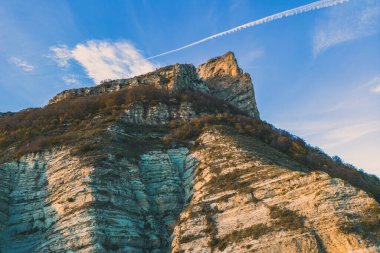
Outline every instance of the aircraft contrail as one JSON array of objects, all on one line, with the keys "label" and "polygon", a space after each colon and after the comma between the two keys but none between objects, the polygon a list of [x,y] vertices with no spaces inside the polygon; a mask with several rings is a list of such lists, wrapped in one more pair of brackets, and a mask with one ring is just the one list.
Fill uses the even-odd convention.
[{"label": "aircraft contrail", "polygon": [[344,3],[351,0],[321,0],[316,2],[315,2],[282,12],[262,18],[236,27],[216,34],[194,42],[176,49],[172,50],[153,56],[146,58],[147,59],[151,59],[177,52],[187,48],[192,47],[201,43],[233,33],[238,31],[244,29],[262,24],[287,17],[314,10],[333,6]]}]

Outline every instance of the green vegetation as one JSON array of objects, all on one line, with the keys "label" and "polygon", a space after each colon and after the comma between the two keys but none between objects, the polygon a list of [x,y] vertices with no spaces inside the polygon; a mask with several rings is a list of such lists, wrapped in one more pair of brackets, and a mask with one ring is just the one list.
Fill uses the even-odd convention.
[{"label": "green vegetation", "polygon": [[224,174],[215,176],[211,178],[211,179],[207,184],[207,186],[211,186],[209,188],[209,193],[212,194],[221,191],[238,190],[246,188],[251,184],[251,181],[243,181],[239,178],[247,172],[244,170],[238,170],[236,169],[229,173]]},{"label": "green vegetation", "polygon": [[75,202],[75,199],[72,197],[70,197],[66,199],[68,200],[66,201],[71,202]]}]

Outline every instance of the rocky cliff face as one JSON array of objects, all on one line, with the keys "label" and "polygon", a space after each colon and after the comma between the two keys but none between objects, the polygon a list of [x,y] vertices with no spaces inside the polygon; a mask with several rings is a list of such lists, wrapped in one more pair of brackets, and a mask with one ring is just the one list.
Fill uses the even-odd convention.
[{"label": "rocky cliff face", "polygon": [[[276,131],[259,120],[250,78],[238,66],[232,52],[211,60],[195,69],[192,65],[173,65],[142,76],[130,79],[113,81],[96,87],[67,91],[57,96],[48,109],[70,99],[75,102],[78,97],[117,93],[121,89],[152,84],[167,89],[168,94],[174,94],[188,87],[209,94],[202,102],[189,98],[179,101],[178,94],[153,101],[139,100],[90,113],[80,120],[90,126],[100,124],[95,131],[84,130],[87,139],[64,143],[47,139],[56,132],[44,132],[44,141],[51,140],[38,152],[26,151],[20,156],[0,164],[0,252],[205,252],[380,252],[380,205],[370,193],[353,186],[356,181],[347,181],[310,167],[308,163],[296,157],[308,152],[301,142],[288,143],[286,133]],[[13,141],[5,138],[13,133],[10,127],[11,118],[18,114],[4,117],[7,121],[0,135],[0,148]],[[69,132],[81,131],[76,125],[77,118],[67,122],[60,118],[67,137]],[[252,116],[239,116],[230,124],[227,119],[239,115],[232,115],[231,104]],[[31,128],[16,128],[15,134],[31,135],[38,130]],[[2,158],[17,149],[16,144],[0,152]],[[273,144],[272,135],[278,135],[281,145]],[[283,146],[290,146],[294,156],[284,151]],[[213,97],[221,98],[223,102],[210,103]],[[27,147],[42,139],[38,139],[22,144]],[[260,126],[250,125],[242,119],[250,120]],[[42,109],[41,114],[52,115]],[[326,165],[321,165],[320,170],[325,170]],[[54,114],[54,124],[58,122]]]},{"label": "rocky cliff face", "polygon": [[174,232],[172,247],[172,252],[357,252],[376,252],[380,249],[354,233],[345,233],[341,226],[348,221],[353,222],[366,219],[366,215],[378,214],[379,204],[364,192],[356,189],[339,179],[333,179],[324,173],[310,172],[303,166],[289,160],[282,154],[257,140],[247,138],[227,130],[211,129],[199,137],[199,147],[190,155],[199,162],[194,172],[193,195],[182,212]]},{"label": "rocky cliff face", "polygon": [[198,75],[205,81],[209,89],[209,93],[214,96],[220,98],[249,113],[251,116],[259,118],[259,112],[257,108],[252,82],[250,75],[242,71],[238,65],[235,56],[231,51],[222,56],[214,58],[201,65],[197,68]]},{"label": "rocky cliff face", "polygon": [[155,87],[162,88],[170,92],[178,92],[184,89],[198,90],[204,93],[214,96],[230,103],[250,115],[258,118],[259,114],[255,99],[252,81],[249,75],[241,70],[238,65],[235,56],[231,51],[222,56],[212,59],[201,65],[196,69],[193,65],[185,64],[177,64],[161,68],[153,72],[128,79],[124,79],[109,81],[94,87],[67,90],[59,94],[49,101],[50,105],[57,102],[78,97],[98,95],[104,93],[114,92],[127,87],[131,88],[143,85],[154,85]]},{"label": "rocky cliff face", "polygon": [[132,88],[137,86],[146,85],[152,85],[156,87],[164,89],[171,92],[176,92],[185,89],[201,90],[207,92],[207,86],[198,78],[195,67],[193,65],[185,64],[177,64],[161,68],[153,72],[127,79],[123,79],[108,81],[98,86],[76,89],[67,90],[59,94],[49,101],[50,104],[59,102],[60,101],[77,97],[90,96],[106,93],[114,92],[126,87]]}]

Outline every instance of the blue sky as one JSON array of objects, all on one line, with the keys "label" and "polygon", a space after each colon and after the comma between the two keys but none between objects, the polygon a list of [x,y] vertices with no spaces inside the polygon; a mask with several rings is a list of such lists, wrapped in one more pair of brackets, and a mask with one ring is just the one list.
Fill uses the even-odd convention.
[{"label": "blue sky", "polygon": [[257,0],[171,1],[167,0],[153,1],[100,1],[95,0],[65,1],[61,0],[39,1],[1,0],[0,5],[0,111],[15,111],[30,107],[44,106],[54,94],[66,89],[94,85],[101,80],[131,76],[149,71],[158,67],[176,63],[192,63],[197,65],[212,57],[231,51],[235,53],[241,67],[252,76],[262,119],[301,137],[313,145],[318,146],[331,155],[338,155],[348,162],[380,177],[380,2],[376,0],[351,0],[345,4],[292,16],[250,28],[168,55],[150,60],[144,58],[183,46],[197,40],[251,21],[312,2],[308,1]]}]

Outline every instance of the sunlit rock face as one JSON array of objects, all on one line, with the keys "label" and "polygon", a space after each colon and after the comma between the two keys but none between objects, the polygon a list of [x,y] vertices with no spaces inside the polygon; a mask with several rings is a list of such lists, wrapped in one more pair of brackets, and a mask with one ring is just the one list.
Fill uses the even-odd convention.
[{"label": "sunlit rock face", "polygon": [[164,67],[152,72],[127,79],[109,80],[97,86],[84,88],[67,90],[59,94],[49,101],[49,103],[56,103],[63,100],[77,97],[98,95],[104,93],[108,93],[120,90],[122,88],[128,87],[132,88],[137,86],[148,85],[152,85],[157,88],[161,88],[170,92],[177,92],[183,89],[199,90],[207,93],[208,89],[205,83],[200,80],[194,66],[190,64],[177,64],[165,67]]},{"label": "sunlit rock face", "polygon": [[238,66],[236,58],[232,52],[229,52],[224,55],[210,60],[196,68],[190,64],[177,64],[161,68],[149,73],[128,79],[123,79],[108,81],[98,86],[85,88],[67,90],[54,97],[49,103],[56,103],[60,101],[77,97],[98,95],[104,93],[114,92],[126,87],[133,87],[143,85],[154,85],[155,87],[164,89],[171,92],[179,92],[184,89],[197,90],[216,97],[228,102],[250,115],[259,118],[259,112],[257,108],[252,81],[249,73],[243,73],[242,69]]},{"label": "sunlit rock face", "polygon": [[214,58],[199,66],[198,65],[197,71],[200,78],[205,81],[209,89],[209,93],[230,103],[240,109],[246,112],[253,117],[259,118],[259,112],[257,108],[252,81],[250,75],[247,73],[243,73],[242,69],[238,66],[236,58],[232,52],[229,52],[222,56]]},{"label": "sunlit rock face", "polygon": [[[1,181],[0,190],[1,252],[227,252],[346,252],[358,250],[365,252],[377,252],[376,244],[355,234],[341,231],[341,225],[349,219],[360,225],[366,214],[379,207],[378,203],[364,192],[353,187],[339,179],[334,179],[322,172],[309,172],[301,165],[256,139],[250,139],[231,130],[210,129],[198,137],[196,149],[176,148],[152,150],[139,155],[137,159],[129,157],[128,152],[119,155],[108,154],[101,160],[95,161],[89,158],[73,156],[68,149],[63,148],[24,157],[17,161],[0,166]],[[114,137],[122,136],[119,131]]]},{"label": "sunlit rock face", "polygon": [[288,159],[285,155],[255,139],[249,139],[232,131],[221,131],[216,129],[205,132],[198,138],[199,148],[190,155],[200,162],[194,172],[193,195],[180,215],[178,224],[174,230],[172,246],[172,252],[366,252],[378,252],[378,245],[353,233],[342,232],[341,226],[348,220],[356,221],[359,227],[360,220],[364,220],[368,214],[378,215],[379,204],[364,192],[353,187],[339,179],[332,178],[321,172],[309,172],[301,165]]},{"label": "sunlit rock face", "polygon": [[[379,230],[380,206],[372,196],[342,180],[302,165],[286,154],[241,130],[244,126],[237,127],[220,122],[202,125],[200,118],[222,119],[225,111],[210,112],[209,108],[196,108],[195,103],[168,99],[164,101],[135,101],[122,109],[107,125],[98,126],[102,133],[88,137],[90,143],[99,143],[90,149],[78,149],[76,143],[69,145],[58,144],[37,153],[29,152],[19,158],[0,164],[0,253],[26,252],[152,252],[156,253],[173,252],[306,252],[379,252]],[[194,89],[208,94],[208,98],[217,97],[238,108],[253,121],[259,122],[251,78],[239,68],[233,53],[227,53],[195,68],[191,65],[173,65],[135,78],[111,81],[96,87],[66,91],[53,99],[52,103],[81,96],[90,96],[113,92],[124,87],[152,84],[167,88],[169,92],[179,92],[184,89]],[[182,124],[188,127],[181,130],[192,137],[181,139],[171,134]],[[90,124],[94,124],[104,116],[100,113],[89,119]],[[189,135],[196,128],[197,134]]]}]

